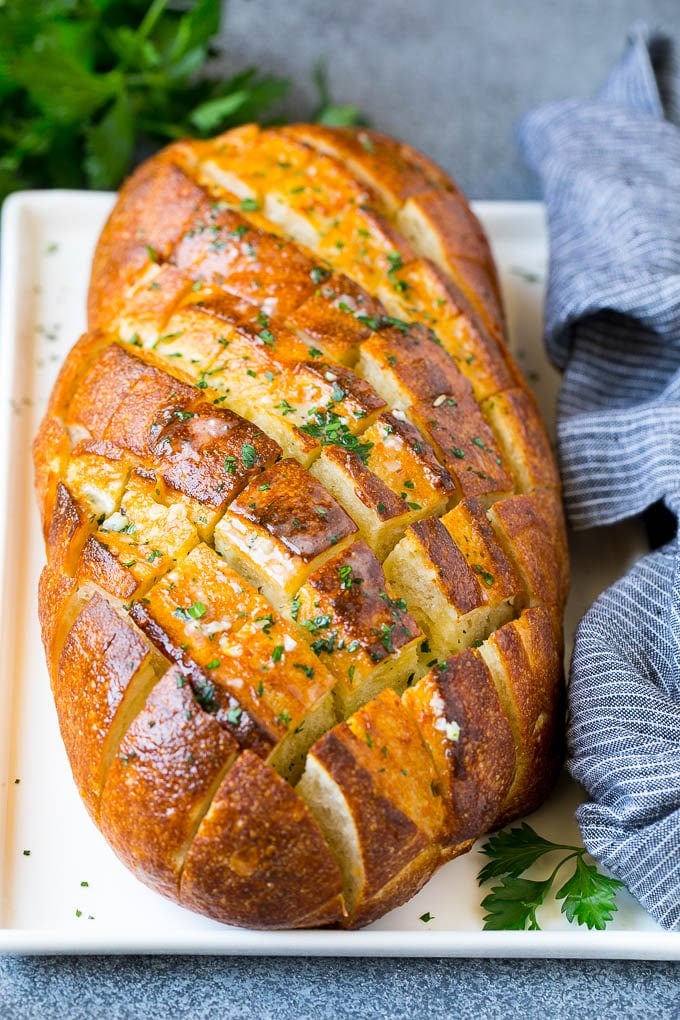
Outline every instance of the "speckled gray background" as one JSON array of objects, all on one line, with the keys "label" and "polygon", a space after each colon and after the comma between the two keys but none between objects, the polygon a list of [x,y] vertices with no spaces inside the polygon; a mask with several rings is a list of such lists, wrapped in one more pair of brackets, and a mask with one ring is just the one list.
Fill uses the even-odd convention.
[{"label": "speckled gray background", "polygon": [[[426,151],[454,174],[471,198],[538,198],[536,180],[522,167],[512,135],[517,116],[539,101],[594,92],[622,47],[628,27],[638,18],[671,33],[680,47],[680,0],[284,0],[230,0],[224,39],[232,69],[252,63],[296,78],[298,84],[286,105],[289,114],[308,117],[316,102],[310,72],[319,55],[325,57],[335,100],[358,104],[375,126],[400,136]],[[627,1017],[680,1018],[680,972],[675,964],[660,962],[312,959],[151,957],[0,958],[0,1020],[94,1018],[317,1018],[354,1016],[363,1018],[450,1017]]]}]

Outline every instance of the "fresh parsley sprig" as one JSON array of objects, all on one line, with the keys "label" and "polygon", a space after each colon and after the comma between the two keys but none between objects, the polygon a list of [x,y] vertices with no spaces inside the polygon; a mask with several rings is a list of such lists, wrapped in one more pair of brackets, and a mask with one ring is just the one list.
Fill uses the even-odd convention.
[{"label": "fresh parsley sprig", "polygon": [[[134,163],[167,142],[184,137],[205,137],[241,124],[262,119],[289,88],[290,81],[249,68],[224,79],[208,63],[216,54],[215,42],[221,31],[221,0],[45,0],[0,0],[0,201],[11,191],[29,187],[116,188]],[[316,78],[321,100],[319,115],[327,123],[355,123],[359,117],[354,108],[338,106],[331,101],[323,72]]]},{"label": "fresh parsley sprig", "polygon": [[[615,901],[617,891],[624,884],[601,873],[594,864],[588,864],[584,858],[586,852],[583,847],[555,843],[543,838],[526,822],[517,827],[494,834],[482,847],[480,852],[491,859],[477,875],[480,886],[495,878],[501,878],[501,884],[493,887],[481,904],[487,912],[484,918],[484,930],[528,930],[541,930],[535,912],[544,902],[553,885],[558,872],[570,861],[574,862],[574,872],[554,894],[556,899],[563,901],[561,909],[570,923],[574,921],[591,929],[603,930],[618,908]],[[520,876],[545,855],[561,852],[562,857],[545,880],[531,880]]]}]

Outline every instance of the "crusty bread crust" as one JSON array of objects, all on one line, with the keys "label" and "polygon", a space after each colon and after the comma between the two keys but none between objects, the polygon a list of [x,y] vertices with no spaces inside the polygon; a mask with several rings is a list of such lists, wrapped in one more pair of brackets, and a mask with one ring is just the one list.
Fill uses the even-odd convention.
[{"label": "crusty bread crust", "polygon": [[183,905],[226,923],[262,928],[367,924],[413,895],[440,864],[469,849],[477,836],[536,807],[550,789],[561,759],[562,613],[569,581],[558,474],[536,406],[507,351],[498,279],[483,230],[450,178],[421,154],[375,131],[302,125],[262,130],[251,124],[208,142],[177,142],[141,166],[124,186],[96,248],[88,301],[89,329],[65,361],[34,445],[36,487],[48,555],[39,593],[41,625],[61,730],[80,795],[119,857],[142,881]]}]

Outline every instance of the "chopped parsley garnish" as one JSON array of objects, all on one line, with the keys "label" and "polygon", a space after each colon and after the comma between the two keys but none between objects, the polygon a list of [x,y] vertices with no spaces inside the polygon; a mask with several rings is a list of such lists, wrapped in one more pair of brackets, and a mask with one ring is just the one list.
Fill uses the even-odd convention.
[{"label": "chopped parsley garnish", "polygon": [[317,285],[323,282],[329,278],[330,274],[330,270],[316,266],[310,270],[310,277],[313,283]]},{"label": "chopped parsley garnish", "polygon": [[295,412],[296,408],[295,408],[286,400],[284,399],[278,403],[280,404],[274,405],[276,410],[280,410],[283,416],[286,416],[290,414]]},{"label": "chopped parsley garnish", "polygon": [[284,645],[278,645],[273,649],[271,657],[273,662],[276,663],[280,661],[284,653]]},{"label": "chopped parsley garnish", "polygon": [[328,627],[332,621],[332,616],[329,614],[323,614],[312,619],[304,620],[301,625],[312,633],[316,633],[319,630]]},{"label": "chopped parsley garnish", "polygon": [[337,633],[333,633],[326,637],[317,639],[312,643],[311,647],[315,654],[323,652],[330,654],[334,652],[337,639]]},{"label": "chopped parsley garnish", "polygon": [[268,346],[273,346],[275,342],[275,337],[271,330],[267,329],[263,329],[258,333],[258,337]]},{"label": "chopped parsley garnish", "polygon": [[206,669],[217,669],[221,664],[219,659],[215,658],[210,661],[206,664]]},{"label": "chopped parsley garnish", "polygon": [[313,358],[317,358],[322,356],[323,352],[318,349],[314,347],[308,348],[309,355]]},{"label": "chopped parsley garnish", "polygon": [[394,652],[393,637],[393,631],[396,624],[387,624],[383,623],[380,628],[380,630],[376,632],[380,639],[381,643],[385,649],[390,654]]},{"label": "chopped parsley garnish", "polygon": [[[554,894],[555,898],[562,901],[561,909],[570,923],[574,921],[591,929],[604,930],[617,909],[616,894],[624,884],[601,873],[595,865],[585,862],[585,848],[563,844],[557,844],[542,837],[525,822],[519,827],[497,833],[484,844],[480,851],[490,859],[477,876],[480,885],[494,879],[501,880],[483,900],[481,906],[486,912],[483,930],[540,930],[536,912],[552,889],[557,873],[570,861],[575,864],[573,873]],[[546,880],[531,880],[520,876],[545,855],[562,850],[561,858]]]},{"label": "chopped parsley garnish", "polygon": [[263,632],[268,635],[270,632],[270,630],[274,623],[274,618],[272,612],[255,618],[255,622],[264,622],[264,626],[262,628]]},{"label": "chopped parsley garnish", "polygon": [[352,566],[348,564],[344,564],[338,568],[338,572],[340,580],[340,587],[344,590],[349,590],[353,584],[357,579],[353,579],[353,573]]},{"label": "chopped parsley garnish", "polygon": [[232,455],[228,455],[225,459],[224,464],[225,469],[228,474],[232,475],[236,473],[236,457]]},{"label": "chopped parsley garnish", "polygon": [[480,575],[485,585],[491,587],[494,583],[494,576],[489,572],[480,564],[473,564],[472,566],[474,571],[479,575]]},{"label": "chopped parsley garnish", "polygon": [[193,412],[182,410],[175,410],[173,413],[176,418],[181,422],[187,421],[195,416],[195,413]]},{"label": "chopped parsley garnish", "polygon": [[191,606],[185,608],[183,607],[177,607],[174,612],[174,615],[180,619],[187,620],[196,620],[200,619],[207,613],[207,607],[200,601],[194,601]]},{"label": "chopped parsley garnish", "polygon": [[247,212],[256,212],[260,210],[260,204],[256,199],[252,198],[245,198],[241,200],[240,206],[242,211]]},{"label": "chopped parsley garnish", "polygon": [[331,445],[338,446],[357,454],[364,464],[367,464],[368,456],[374,444],[367,441],[362,442],[360,438],[352,434],[339,415],[330,410],[317,408],[311,411],[312,421],[300,427],[302,432],[320,441],[322,446]]},{"label": "chopped parsley garnish", "polygon": [[336,382],[334,382],[331,392],[331,400],[336,403],[342,401],[346,395],[345,392],[340,385]]},{"label": "chopped parsley garnish", "polygon": [[258,460],[258,455],[254,446],[248,443],[244,443],[241,448],[241,459],[244,466],[247,469],[254,467]]},{"label": "chopped parsley garnish", "polygon": [[305,664],[299,663],[294,663],[293,667],[303,672],[307,677],[311,679],[314,675],[314,671],[313,667]]},{"label": "chopped parsley garnish", "polygon": [[392,599],[386,591],[380,592],[380,597],[388,606],[395,617],[400,613],[404,613],[407,612],[407,602],[402,598]]},{"label": "chopped parsley garnish", "polygon": [[296,597],[291,599],[291,616],[294,621],[297,621],[299,613],[300,607],[300,599]]},{"label": "chopped parsley garnish", "polygon": [[392,251],[387,253],[386,257],[389,264],[389,268],[388,272],[391,274],[397,271],[403,267],[403,261],[399,251]]},{"label": "chopped parsley garnish", "polygon": [[215,699],[216,689],[213,683],[209,680],[205,679],[200,679],[193,687],[195,699],[203,710],[209,713],[213,713],[217,711],[219,706]]},{"label": "chopped parsley garnish", "polygon": [[352,585],[358,585],[363,583],[363,578],[357,576],[353,574],[353,567],[349,564],[343,564],[338,568],[338,572],[340,580],[340,589],[347,590],[351,589]]},{"label": "chopped parsley garnish", "polygon": [[243,713],[243,708],[237,706],[230,709],[226,714],[226,718],[229,723],[233,725],[237,725]]},{"label": "chopped parsley garnish", "polygon": [[147,558],[147,561],[152,565],[156,559],[162,557],[163,553],[157,549],[153,549],[150,554]]},{"label": "chopped parsley garnish", "polygon": [[287,709],[285,709],[276,716],[276,721],[288,728],[292,721],[292,717],[290,713]]}]

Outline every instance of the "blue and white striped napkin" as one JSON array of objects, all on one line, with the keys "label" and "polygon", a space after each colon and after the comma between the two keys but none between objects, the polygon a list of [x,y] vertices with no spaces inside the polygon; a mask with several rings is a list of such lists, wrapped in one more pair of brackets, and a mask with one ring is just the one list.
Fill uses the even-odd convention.
[{"label": "blue and white striped napkin", "polygon": [[[660,499],[676,517],[680,511],[680,130],[667,117],[666,97],[670,86],[670,43],[666,38],[649,38],[643,26],[634,28],[626,50],[596,100],[551,102],[526,116],[519,129],[527,160],[542,178],[550,227],[550,271],[547,302],[546,340],[550,357],[565,372],[558,408],[558,447],[568,516],[575,529],[604,525],[640,513]],[[664,927],[680,930],[680,545],[677,538],[646,557],[595,602],[578,627],[569,688],[569,769],[591,798],[576,813],[586,848],[614,874]]]}]

